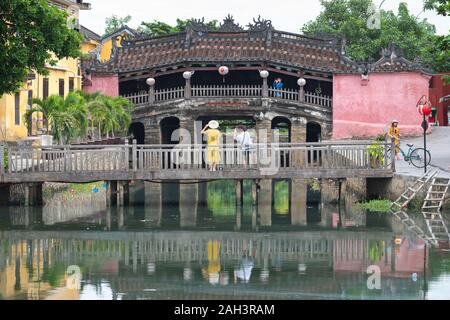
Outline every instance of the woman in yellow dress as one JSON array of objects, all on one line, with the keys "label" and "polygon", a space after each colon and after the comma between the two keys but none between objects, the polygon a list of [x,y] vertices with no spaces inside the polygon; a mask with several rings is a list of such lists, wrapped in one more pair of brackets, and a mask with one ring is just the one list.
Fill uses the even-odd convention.
[{"label": "woman in yellow dress", "polygon": [[216,171],[218,165],[220,161],[220,146],[219,148],[220,142],[221,132],[218,130],[219,124],[218,122],[213,120],[208,123],[203,129],[201,133],[206,135],[208,148],[207,149],[207,159],[209,171]]},{"label": "woman in yellow dress", "polygon": [[387,134],[395,144],[395,151],[397,160],[400,160],[400,131],[398,127],[399,122],[397,120],[393,120],[390,127],[389,128]]}]

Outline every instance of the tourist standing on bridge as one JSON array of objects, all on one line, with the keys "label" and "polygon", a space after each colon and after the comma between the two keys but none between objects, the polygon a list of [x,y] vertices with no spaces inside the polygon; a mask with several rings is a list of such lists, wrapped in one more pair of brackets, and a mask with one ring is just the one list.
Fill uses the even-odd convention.
[{"label": "tourist standing on bridge", "polygon": [[393,120],[391,123],[391,125],[388,130],[387,134],[391,139],[391,141],[393,141],[395,145],[395,149],[396,157],[397,160],[401,160],[400,157],[400,131],[398,127],[399,122],[397,121],[399,120]]},{"label": "tourist standing on bridge", "polygon": [[217,171],[217,166],[220,161],[220,147],[219,149],[221,133],[218,129],[220,124],[214,120],[208,123],[203,129],[201,133],[206,135],[207,139],[207,159],[209,171]]},{"label": "tourist standing on bridge", "polygon": [[281,90],[283,89],[284,85],[281,78],[276,78],[273,84],[273,86],[276,90],[275,91],[275,97],[281,97]]},{"label": "tourist standing on bridge", "polygon": [[248,131],[247,127],[244,125],[239,125],[234,131],[234,140],[238,145],[242,153],[242,154],[244,165],[250,164],[250,154],[253,148],[253,142],[249,132]]}]

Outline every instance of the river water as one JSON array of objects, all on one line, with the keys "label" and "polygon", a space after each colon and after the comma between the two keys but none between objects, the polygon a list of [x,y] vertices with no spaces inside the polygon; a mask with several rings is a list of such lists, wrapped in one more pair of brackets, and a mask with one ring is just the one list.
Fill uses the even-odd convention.
[{"label": "river water", "polygon": [[[250,185],[245,182],[243,207],[236,207],[235,183],[222,181],[200,185],[134,185],[130,194],[131,206],[123,208],[106,208],[102,186],[87,196],[79,196],[72,190],[64,196],[50,201],[42,208],[8,207],[0,208],[0,299],[7,299],[241,299],[450,299],[450,251],[431,248],[403,226],[400,221],[385,214],[368,213],[352,205],[349,199],[345,205],[330,204],[325,189],[313,185],[303,188],[305,197],[299,197],[299,188],[287,181],[273,181],[267,199],[253,204]],[[412,214],[419,227],[425,228],[421,216]]]}]

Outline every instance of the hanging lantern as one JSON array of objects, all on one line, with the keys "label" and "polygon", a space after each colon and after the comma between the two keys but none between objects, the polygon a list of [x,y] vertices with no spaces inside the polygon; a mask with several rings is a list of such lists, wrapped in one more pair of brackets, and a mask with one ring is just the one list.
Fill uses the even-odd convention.
[{"label": "hanging lantern", "polygon": [[224,76],[228,74],[229,72],[229,68],[225,66],[220,66],[218,70],[221,75]]},{"label": "hanging lantern", "polygon": [[264,79],[267,79],[269,75],[269,72],[267,70],[264,70],[260,71],[260,77]]},{"label": "hanging lantern", "polygon": [[225,84],[225,77],[229,72],[229,68],[225,66],[221,66],[220,68],[219,66],[218,72],[219,70],[219,74],[223,76],[223,81]]},{"label": "hanging lantern", "polygon": [[431,102],[428,99],[424,94],[417,104],[417,109],[420,115],[424,116],[428,116],[431,114],[432,110]]},{"label": "hanging lantern", "polygon": [[191,78],[194,73],[195,72],[189,71],[187,71],[183,73],[183,78],[186,80],[192,79]]},{"label": "hanging lantern", "polygon": [[299,78],[297,82],[297,83],[300,87],[304,87],[306,84],[306,79],[302,78]]}]

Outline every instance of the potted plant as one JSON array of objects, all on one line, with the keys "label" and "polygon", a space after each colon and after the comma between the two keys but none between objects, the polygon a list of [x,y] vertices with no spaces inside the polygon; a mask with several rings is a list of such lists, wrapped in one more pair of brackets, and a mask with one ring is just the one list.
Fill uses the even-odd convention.
[{"label": "potted plant", "polygon": [[382,144],[380,143],[385,142],[385,136],[381,134],[377,136],[373,144],[368,147],[370,162],[372,168],[378,168],[382,166],[384,166],[385,160],[385,150]]}]

